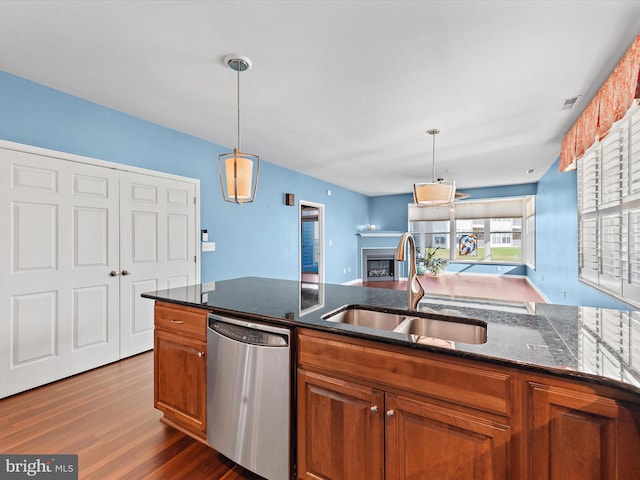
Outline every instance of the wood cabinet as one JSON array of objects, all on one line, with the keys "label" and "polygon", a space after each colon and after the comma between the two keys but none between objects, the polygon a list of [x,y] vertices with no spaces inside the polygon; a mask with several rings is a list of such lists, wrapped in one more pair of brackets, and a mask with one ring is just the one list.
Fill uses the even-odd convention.
[{"label": "wood cabinet", "polygon": [[155,306],[154,359],[154,406],[164,413],[163,421],[202,441],[206,441],[206,357],[207,351],[206,332],[207,312],[204,310],[157,302]]},{"label": "wood cabinet", "polygon": [[[636,395],[602,382],[588,382],[583,379],[436,353],[306,329],[297,328],[297,440],[297,478],[301,480],[381,480],[428,479],[443,480],[627,480],[640,478],[640,403]],[[155,406],[164,412],[164,421],[206,443],[206,336],[207,314],[205,310],[160,302],[155,306]]]},{"label": "wood cabinet", "polygon": [[384,393],[372,388],[300,369],[298,373],[298,403],[299,407],[298,428],[298,445],[301,454],[298,458],[299,478],[358,480],[362,479],[379,480],[384,478]]},{"label": "wood cabinet", "polygon": [[506,367],[477,360],[464,359],[309,330],[298,330],[298,479],[340,479],[365,478],[395,480],[414,479],[481,480],[615,480],[640,479],[640,403],[636,395],[602,384],[513,367]]},{"label": "wood cabinet", "polygon": [[545,383],[530,381],[528,385],[528,395],[530,410],[528,417],[529,447],[529,478],[533,480],[591,480],[640,478],[639,439],[640,411],[637,406],[625,405],[624,401],[599,394],[584,387]]},{"label": "wood cabinet", "polygon": [[510,430],[508,426],[491,421],[480,414],[469,414],[434,404],[426,397],[420,400],[394,394],[387,394],[385,406],[386,412],[386,480],[402,480],[412,478],[477,480],[510,478],[508,472]]},{"label": "wood cabinet", "polygon": [[[299,332],[298,404],[298,479],[405,479],[409,478],[482,480],[514,478],[509,476],[511,428],[509,424],[509,377],[501,373],[470,367],[461,362],[436,362],[428,356],[407,354],[395,349],[343,337],[338,338],[315,332]],[[433,388],[422,388],[429,383]],[[468,387],[463,393],[465,381]]]}]

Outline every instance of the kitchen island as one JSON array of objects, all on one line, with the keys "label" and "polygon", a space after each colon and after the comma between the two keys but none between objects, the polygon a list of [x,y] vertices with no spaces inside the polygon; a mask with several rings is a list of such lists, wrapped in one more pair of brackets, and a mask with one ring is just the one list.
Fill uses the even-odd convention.
[{"label": "kitchen island", "polygon": [[[640,316],[638,312],[536,304],[532,313],[444,306],[425,297],[422,304],[433,310],[454,308],[464,315],[487,323],[487,342],[482,344],[451,342],[444,346],[404,333],[379,330],[324,320],[326,315],[346,305],[367,305],[381,310],[406,308],[406,292],[339,285],[306,285],[298,282],[251,277],[218,282],[207,292],[199,285],[147,293],[142,296],[156,300],[156,380],[167,390],[171,377],[159,378],[160,352],[172,351],[173,376],[198,373],[188,381],[190,395],[176,393],[171,401],[184,404],[168,415],[168,403],[155,398],[170,423],[203,440],[204,436],[204,412],[203,385],[194,385],[194,377],[206,383],[206,362],[197,362],[207,354],[203,338],[207,311],[291,327],[296,332],[297,404],[297,478],[409,478],[429,470],[431,478],[445,478],[455,471],[453,478],[528,478],[532,479],[603,478],[631,479],[640,472],[640,352]],[[190,326],[181,345],[179,328]],[[444,320],[454,320],[458,317],[433,315]],[[173,318],[185,312],[187,320]],[[190,427],[182,420],[196,420]]]}]

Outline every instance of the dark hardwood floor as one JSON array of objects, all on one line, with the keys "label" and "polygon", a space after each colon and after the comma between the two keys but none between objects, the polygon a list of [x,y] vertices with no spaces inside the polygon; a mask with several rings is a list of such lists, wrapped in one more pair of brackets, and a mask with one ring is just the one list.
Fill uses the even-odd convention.
[{"label": "dark hardwood floor", "polygon": [[153,352],[147,352],[97,369],[4,399],[0,400],[0,452],[4,454],[79,454],[79,478],[102,480],[120,479],[133,480],[146,479],[179,480],[183,479],[246,480],[260,480],[260,477],[236,465],[209,447],[160,422],[161,413],[153,408]]}]

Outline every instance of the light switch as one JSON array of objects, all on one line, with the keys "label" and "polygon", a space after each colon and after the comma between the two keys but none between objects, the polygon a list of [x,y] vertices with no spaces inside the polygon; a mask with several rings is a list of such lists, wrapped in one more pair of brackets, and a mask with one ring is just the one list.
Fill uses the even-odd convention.
[{"label": "light switch", "polygon": [[205,252],[211,252],[215,251],[215,242],[202,242],[202,251]]}]

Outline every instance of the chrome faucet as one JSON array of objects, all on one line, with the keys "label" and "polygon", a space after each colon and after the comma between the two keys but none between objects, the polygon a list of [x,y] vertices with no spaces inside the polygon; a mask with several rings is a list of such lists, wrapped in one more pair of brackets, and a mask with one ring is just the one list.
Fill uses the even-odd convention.
[{"label": "chrome faucet", "polygon": [[[409,266],[409,270],[407,282],[407,295],[408,309],[411,310],[417,311],[418,304],[425,294],[425,290],[417,277],[416,268],[416,252],[415,241],[410,232],[404,232],[396,250],[395,259],[398,261],[403,261],[408,260]],[[406,245],[408,241],[409,247],[409,254],[408,259],[406,253]]]}]

